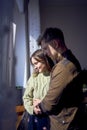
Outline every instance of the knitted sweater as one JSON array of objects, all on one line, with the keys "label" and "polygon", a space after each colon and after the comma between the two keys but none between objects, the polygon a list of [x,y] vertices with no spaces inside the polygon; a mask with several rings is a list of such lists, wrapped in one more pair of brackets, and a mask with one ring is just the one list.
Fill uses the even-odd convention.
[{"label": "knitted sweater", "polygon": [[26,85],[26,87],[23,97],[23,101],[25,109],[27,110],[29,114],[33,114],[33,99],[41,99],[42,100],[45,96],[49,88],[50,76],[50,75],[51,74],[47,73],[42,74],[44,73],[39,73],[35,78],[32,74],[28,81]]}]

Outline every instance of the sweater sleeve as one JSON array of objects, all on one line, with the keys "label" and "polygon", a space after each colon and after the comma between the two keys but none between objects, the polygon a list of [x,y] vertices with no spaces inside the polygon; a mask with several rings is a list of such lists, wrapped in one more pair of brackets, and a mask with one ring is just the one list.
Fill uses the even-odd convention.
[{"label": "sweater sleeve", "polygon": [[28,81],[26,85],[26,87],[23,97],[23,103],[25,108],[28,112],[29,114],[33,114],[33,93],[34,89],[33,86],[34,88],[33,83],[33,76],[31,76]]}]

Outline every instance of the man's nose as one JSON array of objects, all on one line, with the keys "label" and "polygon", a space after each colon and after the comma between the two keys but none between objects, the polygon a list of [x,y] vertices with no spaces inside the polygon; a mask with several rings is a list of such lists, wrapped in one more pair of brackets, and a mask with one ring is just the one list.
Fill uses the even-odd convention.
[{"label": "man's nose", "polygon": [[44,55],[48,54],[46,52],[46,50],[43,50]]}]

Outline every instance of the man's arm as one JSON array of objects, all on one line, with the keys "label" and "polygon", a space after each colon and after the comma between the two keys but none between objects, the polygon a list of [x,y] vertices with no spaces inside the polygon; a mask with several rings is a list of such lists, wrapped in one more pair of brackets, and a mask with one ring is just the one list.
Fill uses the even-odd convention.
[{"label": "man's arm", "polygon": [[58,64],[58,67],[56,64],[56,66],[52,72],[50,85],[49,88],[49,89],[46,96],[45,97],[42,101],[43,102],[39,103],[39,108],[40,108],[42,112],[49,114],[51,114],[55,113],[55,109],[57,108],[57,112],[60,111],[61,108],[63,104],[61,103],[60,105],[60,100],[64,91],[64,90],[66,87],[73,79],[77,74],[77,70],[74,74],[74,72],[76,69],[76,67],[71,62],[67,62],[69,63],[65,66],[62,64]]},{"label": "man's arm", "polygon": [[[52,72],[51,77],[50,86],[49,84],[49,89],[46,96],[45,97],[41,102],[40,104],[39,102],[39,108],[40,108],[42,112],[46,112],[47,113],[52,111],[58,103],[58,101],[59,101],[64,88],[66,86],[67,82],[66,81],[68,80],[66,75],[66,78],[64,78],[66,74],[66,72],[67,71],[63,70],[62,66],[57,65],[59,66],[58,67],[56,66]],[[38,109],[37,110],[38,112]]]}]

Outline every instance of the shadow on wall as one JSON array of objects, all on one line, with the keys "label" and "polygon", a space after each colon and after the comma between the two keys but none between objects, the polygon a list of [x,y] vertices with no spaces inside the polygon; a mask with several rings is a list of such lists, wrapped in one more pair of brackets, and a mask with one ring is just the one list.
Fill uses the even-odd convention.
[{"label": "shadow on wall", "polygon": [[22,101],[23,91],[23,87],[21,86],[16,86],[16,104],[17,106],[22,105],[23,105],[23,99]]}]

